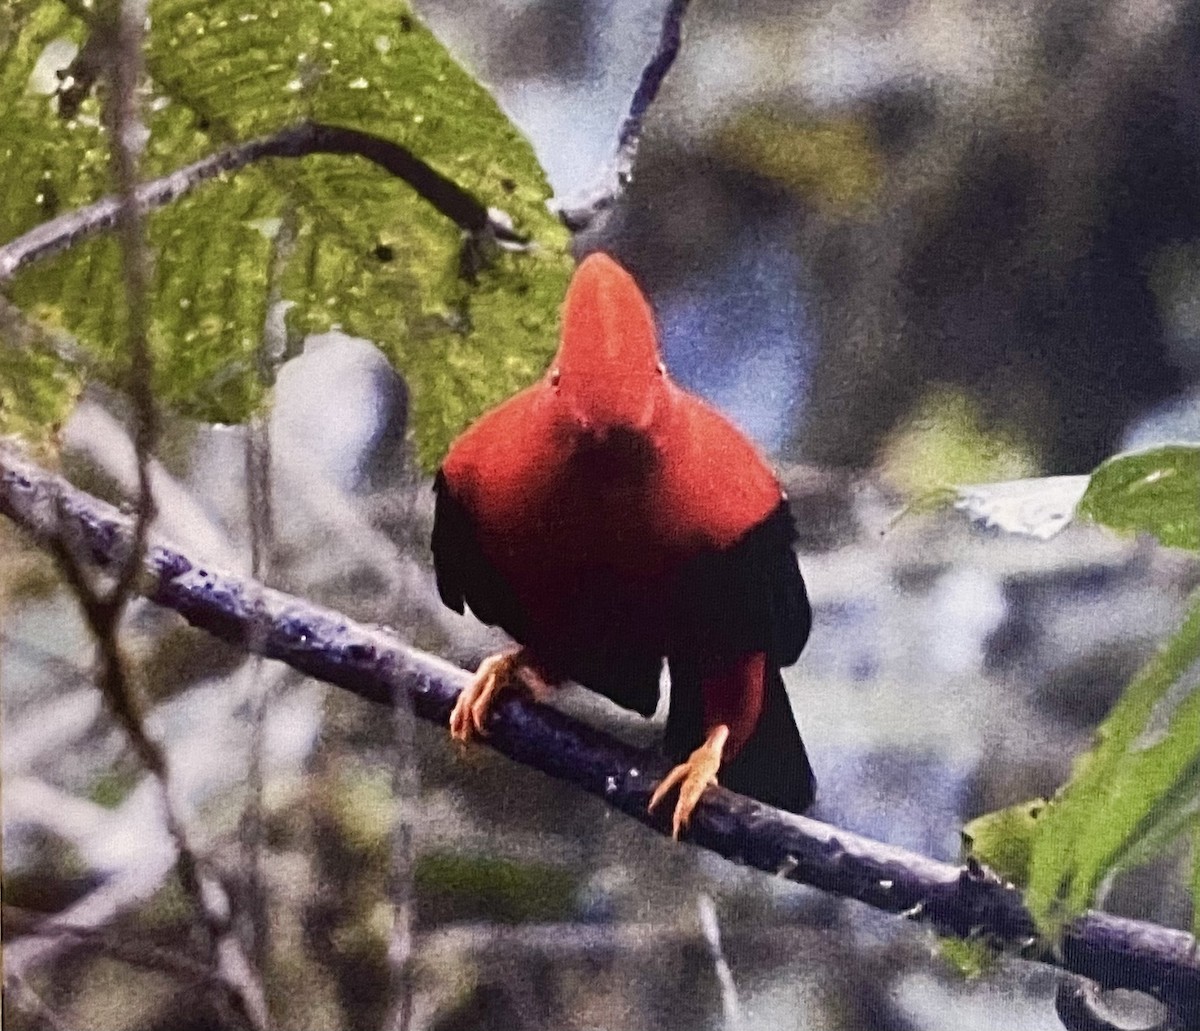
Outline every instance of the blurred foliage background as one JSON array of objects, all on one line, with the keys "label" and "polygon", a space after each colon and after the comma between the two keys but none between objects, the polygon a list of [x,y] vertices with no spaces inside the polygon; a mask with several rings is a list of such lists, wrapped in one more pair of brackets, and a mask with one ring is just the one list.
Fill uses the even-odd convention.
[{"label": "blurred foliage background", "polygon": [[[1147,726],[1113,704],[1183,619],[1200,574],[1188,504],[1193,451],[1129,530],[1169,510],[1180,533],[1124,537],[1080,519],[1049,539],[1009,535],[920,503],[954,485],[1089,471],[1119,449],[1200,437],[1200,226],[1196,65],[1200,10],[1191,0],[1061,0],[1049,3],[692,3],[680,57],[651,113],[631,185],[611,217],[571,242],[543,202],[576,198],[598,180],[661,19],[662,3],[622,0],[384,3],[155,3],[150,4],[147,176],[305,116],[356,126],[402,142],[511,218],[537,248],[491,255],[472,282],[459,231],[382,171],[344,157],[267,164],[208,185],[149,221],[156,262],[151,329],[166,424],[152,471],[162,533],[219,567],[260,570],[270,583],[399,629],[415,644],[472,664],[500,638],[439,606],[430,575],[428,470],[469,417],[536,375],[555,345],[555,315],[575,252],[604,247],[632,269],[656,305],[672,374],[725,408],[776,460],[797,511],[817,630],[788,682],[822,786],[817,816],[948,861],[959,856],[962,825],[983,813],[1054,794],[1107,715],[1127,738]],[[398,879],[412,885],[416,964],[413,1028],[721,1028],[722,992],[700,926],[701,896],[712,896],[745,1027],[1055,1029],[1052,972],[1004,962],[966,981],[924,931],[674,845],[479,748],[460,755],[435,728],[416,727],[414,750],[380,712],[271,663],[248,661],[162,611],[134,604],[123,637],[197,838],[231,885],[243,919],[259,923],[263,980],[278,1027],[380,1027],[393,991],[387,961]],[[99,940],[58,945],[38,962],[32,988],[71,1028],[225,1027],[206,988],[114,944],[197,949],[196,916],[175,881],[153,789],[90,687],[92,644],[50,562],[0,523],[5,942],[8,955],[36,946],[32,922],[107,899],[125,900]],[[124,321],[115,245],[102,238],[21,273],[4,291],[43,327],[31,336],[0,325],[0,420],[50,452],[76,484],[119,500],[134,484],[127,404],[117,391]],[[107,190],[105,136],[94,96],[66,119],[51,96],[87,38],[85,5],[19,0],[0,10],[2,240]],[[1179,833],[1102,885],[1106,909],[1189,928],[1197,861]],[[270,535],[252,548],[245,461],[248,413],[259,412],[269,440]],[[993,492],[981,504],[995,524],[1037,528],[1080,494],[1067,501]],[[568,689],[562,705],[637,742],[653,742],[659,729]],[[1197,665],[1185,646],[1159,694],[1192,720]],[[261,878],[249,877],[246,809],[262,812]],[[1108,470],[1116,492],[1163,478],[1157,466]],[[1082,512],[1119,526],[1101,491]],[[39,1025],[6,997],[5,1018],[16,1028]],[[1194,823],[1194,790],[1165,814]],[[81,354],[51,346],[66,330]]]}]

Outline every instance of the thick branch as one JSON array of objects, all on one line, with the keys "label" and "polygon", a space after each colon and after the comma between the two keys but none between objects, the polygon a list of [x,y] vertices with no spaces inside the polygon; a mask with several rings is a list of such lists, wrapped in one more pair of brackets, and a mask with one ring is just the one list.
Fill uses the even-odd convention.
[{"label": "thick branch", "polygon": [[[692,819],[691,841],[735,861],[929,924],[946,935],[979,937],[1031,959],[1055,963],[1109,988],[1122,987],[1151,993],[1193,1020],[1200,1018],[1200,956],[1189,933],[1091,911],[1070,924],[1057,951],[1040,939],[1018,892],[973,864],[965,868],[939,862],[811,819],[788,815],[719,787],[708,792]],[[382,704],[393,705],[394,690],[408,693],[418,716],[443,726],[468,675],[445,661],[407,646],[386,630],[360,625],[340,614],[241,578],[206,568],[163,543],[147,554],[144,593],[212,634]],[[658,759],[553,710],[509,696],[495,708],[487,742],[508,757],[575,785],[661,833],[669,833],[669,815],[645,812],[652,788],[665,769]],[[45,545],[63,536],[77,543],[99,566],[112,567],[128,552],[132,521],[118,510],[74,488],[7,449],[0,449],[0,509]]]},{"label": "thick branch", "polygon": [[[499,241],[523,243],[501,213],[492,213],[480,200],[453,181],[442,175],[402,145],[363,131],[305,121],[265,137],[235,145],[138,187],[135,195],[143,212],[170,204],[204,182],[267,158],[299,158],[318,153],[363,156],[404,181],[441,213],[473,236],[491,232]],[[120,207],[119,197],[112,196],[45,222],[0,248],[0,284],[9,279],[25,265],[60,252],[116,224]]]},{"label": "thick branch", "polygon": [[577,204],[560,208],[559,215],[564,224],[574,232],[585,230],[603,213],[612,208],[630,180],[646,116],[677,56],[681,40],[683,19],[690,0],[668,0],[656,49],[643,69],[627,115],[620,127],[616,152],[601,180],[589,197]]}]

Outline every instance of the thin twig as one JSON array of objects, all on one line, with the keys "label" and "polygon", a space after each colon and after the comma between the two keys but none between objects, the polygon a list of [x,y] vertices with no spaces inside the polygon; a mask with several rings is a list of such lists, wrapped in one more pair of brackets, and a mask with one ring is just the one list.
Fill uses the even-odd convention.
[{"label": "thin twig", "polygon": [[[270,951],[267,887],[263,871],[263,855],[265,839],[263,750],[265,745],[265,730],[272,694],[260,655],[254,655],[247,672],[254,685],[247,776],[247,800],[240,825],[239,834],[247,887],[250,951],[257,971],[265,970]],[[258,581],[271,580],[270,559],[274,543],[274,486],[271,471],[271,441],[269,420],[258,414],[248,421],[244,449],[244,467],[251,576]],[[274,385],[278,366],[286,354],[287,332],[284,317],[275,318],[283,301],[282,280],[295,245],[294,210],[290,205],[284,212],[272,241],[266,304],[267,315],[257,352],[257,373],[261,386],[267,391]]]},{"label": "thin twig", "polygon": [[119,570],[109,598],[118,619],[139,571],[149,526],[156,513],[148,464],[158,436],[158,418],[152,387],[153,367],[149,344],[149,295],[150,257],[145,238],[144,214],[138,204],[137,189],[141,157],[146,137],[138,96],[143,75],[142,40],[147,13],[146,0],[119,0],[113,46],[109,52],[112,87],[106,108],[112,140],[112,162],[117,188],[116,226],[121,249],[127,313],[127,343],[129,355],[127,390],[133,407],[138,486],[134,546]]},{"label": "thin twig", "polygon": [[627,115],[620,126],[616,152],[599,183],[582,202],[558,207],[559,218],[573,232],[580,232],[591,227],[598,217],[612,208],[630,181],[644,125],[644,120],[677,56],[680,47],[683,21],[690,0],[668,0],[655,50],[642,72]]},{"label": "thin twig", "polygon": [[6,998],[12,1001],[14,1008],[24,1013],[34,1022],[34,1026],[44,1028],[50,1031],[70,1031],[69,1027],[63,1019],[41,999],[37,993],[19,973],[5,969],[3,981]]},{"label": "thin twig", "polygon": [[216,970],[239,1014],[255,1029],[267,1026],[264,994],[224,928],[228,900],[222,888],[203,872],[171,795],[166,757],[160,745],[146,733],[139,705],[132,691],[118,640],[121,619],[143,567],[146,540],[155,512],[149,464],[159,427],[152,389],[152,362],[149,346],[149,254],[145,239],[144,212],[139,203],[137,180],[146,135],[139,108],[139,92],[143,75],[142,40],[147,14],[144,0],[118,0],[107,71],[111,83],[104,112],[112,141],[112,165],[117,187],[112,218],[119,235],[126,300],[126,333],[129,357],[127,389],[133,403],[134,439],[137,479],[137,514],[129,529],[129,545],[120,559],[105,570],[114,580],[106,590],[90,580],[68,538],[59,538],[51,548],[62,574],[75,593],[96,645],[99,662],[97,685],[108,706],[161,791],[167,830],[176,847],[176,867],[184,887],[202,914],[209,933]]},{"label": "thin twig", "polygon": [[[1145,991],[1200,1023],[1200,959],[1193,936],[1183,931],[1091,911],[1068,923],[1057,946],[1042,940],[1018,890],[973,863],[960,868],[814,820],[784,813],[719,787],[707,791],[692,820],[689,841],[740,863],[930,925],[944,934],[984,941],[1028,959],[1057,965],[1110,987]],[[139,582],[151,600],[177,611],[194,624],[239,647],[260,647],[261,653],[379,704],[392,705],[396,689],[408,693],[416,715],[445,727],[455,700],[470,676],[441,659],[408,646],[386,630],[360,625],[339,613],[198,564],[162,542],[146,556],[147,577]],[[490,719],[487,744],[509,757],[576,786],[661,833],[670,833],[669,815],[645,811],[652,789],[667,768],[659,756],[629,746],[555,710],[513,695],[499,702]],[[130,518],[41,469],[8,448],[0,447],[0,510],[27,529],[44,546],[67,534],[87,541],[91,559],[109,567],[129,552]]]},{"label": "thin twig", "polygon": [[[204,182],[268,158],[302,158],[312,154],[357,155],[366,158],[406,182],[432,206],[472,236],[491,236],[505,244],[520,245],[527,241],[513,229],[507,215],[492,210],[466,190],[430,166],[405,147],[379,136],[349,128],[305,121],[265,137],[235,145],[140,186],[136,190],[138,212],[144,212],[170,204]],[[0,247],[0,285],[29,263],[61,252],[117,224],[120,198],[111,196],[48,221]]]},{"label": "thin twig", "polygon": [[413,940],[415,920],[414,901],[415,851],[413,837],[413,817],[420,798],[420,781],[416,758],[414,714],[411,697],[405,691],[397,690],[393,701],[394,731],[396,750],[393,777],[393,796],[398,812],[391,851],[390,892],[393,909],[393,919],[388,941],[387,960],[390,975],[389,1010],[383,1024],[384,1031],[409,1031],[412,1019],[414,992],[413,976],[414,956]]},{"label": "thin twig", "polygon": [[44,938],[61,938],[69,941],[77,948],[98,952],[133,966],[171,974],[197,984],[217,986],[211,966],[201,960],[180,951],[131,938],[127,930],[75,925],[60,920],[6,905],[3,910],[3,918],[8,938],[32,934]]},{"label": "thin twig", "polygon": [[729,965],[725,957],[721,942],[720,931],[714,901],[708,893],[701,893],[698,898],[698,916],[701,930],[713,963],[721,995],[725,1031],[740,1031],[742,1024],[736,988]]}]

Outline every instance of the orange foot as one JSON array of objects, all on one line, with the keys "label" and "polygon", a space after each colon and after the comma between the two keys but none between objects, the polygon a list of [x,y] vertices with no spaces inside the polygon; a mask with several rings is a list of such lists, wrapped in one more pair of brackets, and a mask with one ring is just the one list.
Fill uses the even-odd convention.
[{"label": "orange foot", "polygon": [[686,828],[692,813],[707,787],[715,785],[729,728],[722,724],[713,729],[704,743],[693,752],[685,762],[673,768],[656,788],[647,809],[652,812],[659,803],[676,785],[681,783],[680,791],[673,817],[673,839],[678,840],[682,829]]},{"label": "orange foot", "polygon": [[487,737],[485,723],[499,693],[506,688],[522,689],[537,701],[546,701],[553,693],[553,687],[533,665],[525,649],[518,649],[490,656],[481,663],[470,685],[460,693],[450,717],[449,725],[453,739],[466,743],[474,736]]}]

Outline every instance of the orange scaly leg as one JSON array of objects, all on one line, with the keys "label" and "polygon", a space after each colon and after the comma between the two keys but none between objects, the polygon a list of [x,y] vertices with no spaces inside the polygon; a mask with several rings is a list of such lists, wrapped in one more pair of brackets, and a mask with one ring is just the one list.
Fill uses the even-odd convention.
[{"label": "orange scaly leg", "polygon": [[673,768],[660,783],[653,793],[648,808],[651,812],[676,785],[681,786],[673,817],[673,839],[678,840],[682,830],[686,828],[692,812],[708,786],[716,784],[725,744],[729,734],[729,727],[722,724],[712,729],[704,743],[693,752],[685,762]]},{"label": "orange scaly leg", "polygon": [[523,690],[537,701],[544,702],[552,695],[555,685],[548,682],[531,662],[526,649],[515,649],[487,657],[480,665],[470,685],[461,692],[452,711],[449,723],[452,737],[463,743],[469,742],[474,736],[487,737],[485,722],[501,690],[516,688]]}]

